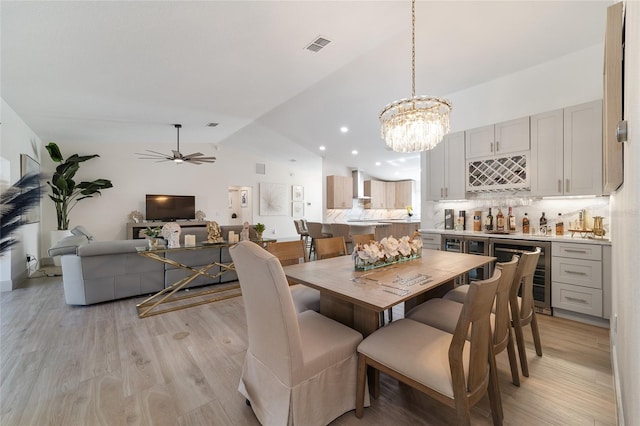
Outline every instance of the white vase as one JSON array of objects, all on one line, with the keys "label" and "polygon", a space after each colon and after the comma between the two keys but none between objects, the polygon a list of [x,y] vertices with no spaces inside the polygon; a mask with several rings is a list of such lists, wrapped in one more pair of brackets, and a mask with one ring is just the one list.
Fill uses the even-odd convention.
[{"label": "white vase", "polygon": [[[50,247],[52,247],[65,237],[72,235],[69,230],[51,230],[50,233]],[[55,266],[61,266],[61,256],[53,256],[52,258]]]}]

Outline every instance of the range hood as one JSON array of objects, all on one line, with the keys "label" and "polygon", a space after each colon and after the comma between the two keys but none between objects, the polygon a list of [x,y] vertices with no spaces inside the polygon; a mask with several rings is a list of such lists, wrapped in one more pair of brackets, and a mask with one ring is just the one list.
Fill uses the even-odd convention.
[{"label": "range hood", "polygon": [[365,200],[372,198],[364,195],[364,173],[361,171],[356,169],[352,170],[353,188],[353,199]]}]

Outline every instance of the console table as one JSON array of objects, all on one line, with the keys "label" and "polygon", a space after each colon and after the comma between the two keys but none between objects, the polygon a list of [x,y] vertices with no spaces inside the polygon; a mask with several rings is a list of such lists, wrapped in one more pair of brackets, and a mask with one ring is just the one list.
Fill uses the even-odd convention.
[{"label": "console table", "polygon": [[202,227],[203,228],[207,228],[207,221],[194,221],[184,221],[166,222],[154,221],[134,223],[127,223],[127,239],[142,239],[146,237],[144,235],[140,235],[141,231],[143,231],[148,227],[162,227],[168,223],[175,223],[179,224],[183,228],[192,228],[190,227],[198,228]]}]

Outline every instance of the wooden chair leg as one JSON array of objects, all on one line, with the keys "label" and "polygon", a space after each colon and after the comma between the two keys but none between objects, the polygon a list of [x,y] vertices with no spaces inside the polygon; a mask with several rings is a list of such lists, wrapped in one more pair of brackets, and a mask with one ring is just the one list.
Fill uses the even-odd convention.
[{"label": "wooden chair leg", "polygon": [[366,359],[364,355],[358,353],[357,381],[356,396],[356,417],[360,419],[363,415],[364,407],[364,399],[366,382],[367,370]]},{"label": "wooden chair leg", "polygon": [[465,396],[460,398],[455,398],[454,402],[457,416],[457,425],[462,426],[471,426],[470,411],[469,401]]},{"label": "wooden chair leg", "polygon": [[516,386],[520,386],[518,367],[516,355],[515,351],[514,340],[513,334],[511,328],[509,328],[509,334],[507,346],[507,349],[512,378],[512,383]]},{"label": "wooden chair leg", "polygon": [[531,326],[534,343],[536,351],[536,354],[541,357],[542,355],[542,351],[541,342],[538,325],[537,322],[537,318],[534,311],[531,321]]},{"label": "wooden chair leg", "polygon": [[517,343],[520,360],[521,367],[523,376],[529,377],[528,365],[527,360],[526,353],[526,349],[522,327],[517,318],[513,322],[513,326],[516,337],[516,343]]},{"label": "wooden chair leg", "polygon": [[504,418],[503,410],[500,393],[497,370],[497,366],[495,358],[495,353],[493,349],[493,345],[489,344],[489,375],[490,373],[488,388],[487,390],[490,401],[490,403],[494,425],[500,424],[501,425]]}]

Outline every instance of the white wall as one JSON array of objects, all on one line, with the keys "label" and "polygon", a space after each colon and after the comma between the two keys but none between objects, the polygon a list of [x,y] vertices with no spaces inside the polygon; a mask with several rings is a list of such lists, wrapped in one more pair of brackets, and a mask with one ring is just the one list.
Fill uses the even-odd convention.
[{"label": "white wall", "polygon": [[[9,181],[1,184],[13,185],[20,178],[21,170],[20,154],[26,154],[40,163],[41,141],[6,102],[2,99],[0,113],[0,156],[9,162]],[[27,277],[26,254],[39,256],[39,223],[23,225],[14,235],[20,242],[0,257],[0,291],[6,291],[11,290]],[[6,175],[4,169],[2,175]]]},{"label": "white wall", "polygon": [[[621,188],[611,196],[613,229],[612,237],[615,242],[612,248],[613,266],[613,296],[611,337],[613,345],[613,360],[617,386],[621,392],[621,405],[619,412],[624,415],[624,425],[640,425],[640,406],[637,399],[640,394],[640,309],[640,289],[638,273],[638,263],[640,248],[640,151],[640,79],[640,2],[628,0],[625,4],[626,10],[625,85],[624,117],[628,121],[629,135],[628,141],[624,145],[624,182]],[[617,315],[617,328],[614,322]]]},{"label": "white wall", "polygon": [[[301,185],[305,187],[306,210],[308,217],[320,217],[322,200],[322,171],[321,158],[314,154],[302,152],[292,145],[290,152],[295,153],[296,162],[290,162],[291,158],[276,158],[258,150],[248,150],[242,146],[252,138],[260,138],[267,148],[271,142],[284,145],[292,143],[253,124],[234,135],[217,150],[212,144],[193,144],[186,140],[180,141],[183,153],[199,152],[218,157],[214,164],[191,165],[138,159],[137,153],[148,149],[167,153],[175,147],[170,144],[140,145],[119,141],[107,145],[75,144],[56,141],[65,157],[75,153],[82,154],[97,154],[101,156],[82,164],[76,180],[110,179],[114,187],[103,191],[102,196],[81,201],[70,213],[70,226],[83,225],[92,232],[97,240],[126,239],[126,225],[129,213],[134,210],[145,212],[145,193],[156,194],[196,195],[196,210],[204,210],[207,220],[214,220],[223,225],[230,224],[228,187],[248,187],[252,189],[253,223],[261,222],[266,225],[265,237],[286,238],[297,238],[290,207],[286,216],[261,216],[259,209],[259,182],[278,183],[287,185],[288,203],[291,199],[291,185]],[[48,248],[48,231],[56,228],[54,204],[45,200],[43,210],[43,251]],[[53,171],[54,165],[45,150],[43,166],[49,172]],[[258,175],[255,168],[256,163],[266,164],[266,175]]]}]

